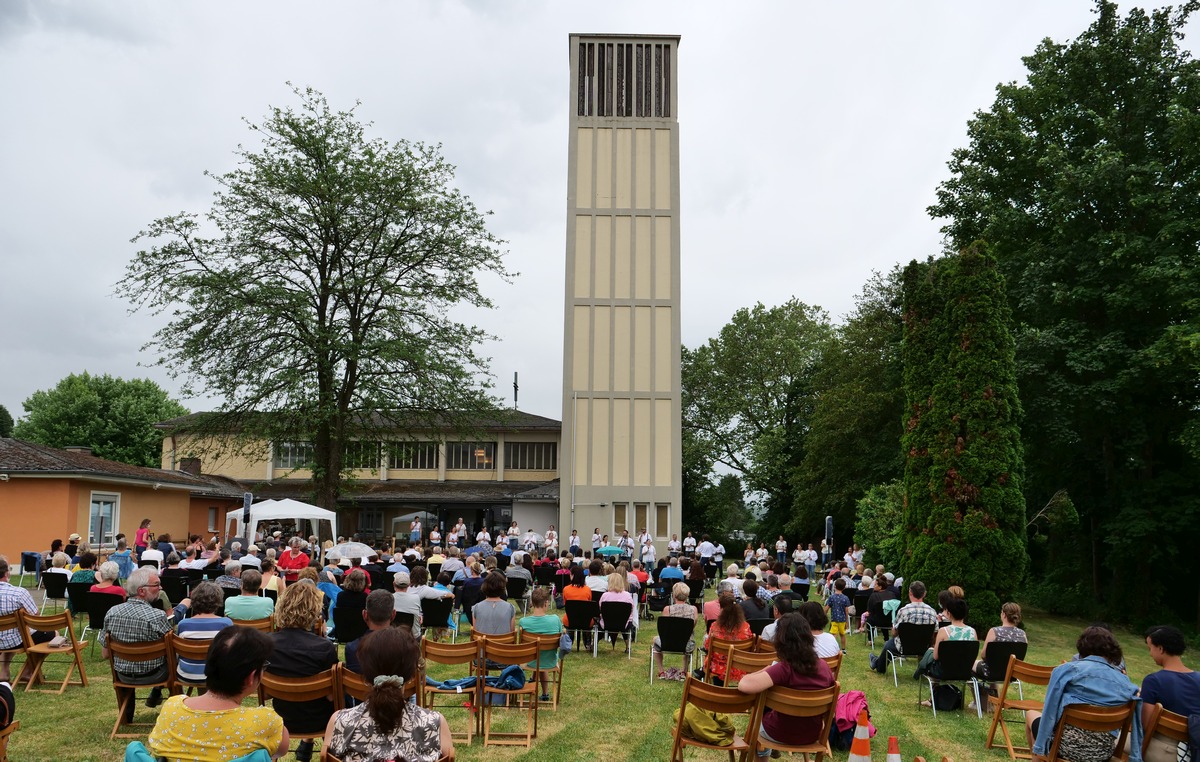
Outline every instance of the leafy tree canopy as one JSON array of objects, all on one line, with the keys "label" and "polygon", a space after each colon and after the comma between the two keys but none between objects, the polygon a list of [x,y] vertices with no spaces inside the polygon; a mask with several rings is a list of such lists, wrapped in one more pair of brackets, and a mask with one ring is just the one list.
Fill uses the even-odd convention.
[{"label": "leafy tree canopy", "polygon": [[332,509],[341,491],[345,444],[394,416],[410,423],[426,414],[441,425],[491,407],[486,360],[475,351],[486,332],[461,320],[465,308],[491,307],[478,282],[485,273],[507,279],[498,239],[485,228],[485,215],[453,185],[454,169],[436,147],[417,142],[371,139],[353,111],[334,111],[318,91],[297,89],[298,106],[272,109],[261,123],[248,125],[261,145],[237,150],[238,168],[212,177],[218,186],[211,208],[203,214],[184,213],[157,219],[133,240],[153,244],[137,253],[116,289],[137,307],[170,318],[146,348],[158,352],[158,363],[193,389],[224,400],[219,415],[206,420],[222,430],[237,424],[247,436],[312,440],[315,500]]},{"label": "leafy tree canopy", "polygon": [[[1114,3],[1098,0],[1096,21],[1070,43],[1044,42],[1026,59],[1027,82],[1000,84],[994,104],[968,123],[968,146],[954,152],[931,215],[946,219],[945,232],[954,250],[978,238],[987,241],[1005,277],[1015,325],[1020,389],[1027,410],[1022,432],[1028,459],[1028,503],[1043,506],[1064,489],[1080,515],[1079,531],[1043,569],[1064,583],[1086,578],[1096,600],[1133,600],[1134,615],[1151,615],[1159,592],[1142,583],[1151,570],[1186,563],[1200,536],[1200,414],[1200,269],[1195,264],[1200,241],[1200,67],[1180,45],[1185,24],[1200,2],[1148,12],[1134,8],[1122,19]],[[1195,611],[1197,580],[1189,580],[1173,597]],[[1121,604],[1109,612],[1128,617],[1131,607]]]},{"label": "leafy tree canopy", "polygon": [[25,415],[15,426],[12,433],[17,438],[54,447],[88,446],[97,457],[141,466],[158,468],[161,463],[162,433],[153,427],[158,422],[187,414],[187,410],[153,381],[145,379],[126,380],[108,375],[95,376],[85,372],[67,376],[51,389],[34,392],[23,404]]}]

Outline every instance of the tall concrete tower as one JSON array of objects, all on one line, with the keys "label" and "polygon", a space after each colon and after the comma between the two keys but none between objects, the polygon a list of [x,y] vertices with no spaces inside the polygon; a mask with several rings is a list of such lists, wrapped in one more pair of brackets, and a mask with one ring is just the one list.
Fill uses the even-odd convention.
[{"label": "tall concrete tower", "polygon": [[574,34],[570,36],[570,101],[567,209],[560,526],[564,535],[577,528],[588,548],[594,527],[615,540],[625,528],[633,538],[643,528],[654,537],[660,557],[671,534],[680,531],[681,479],[679,142],[677,107],[678,36]]}]

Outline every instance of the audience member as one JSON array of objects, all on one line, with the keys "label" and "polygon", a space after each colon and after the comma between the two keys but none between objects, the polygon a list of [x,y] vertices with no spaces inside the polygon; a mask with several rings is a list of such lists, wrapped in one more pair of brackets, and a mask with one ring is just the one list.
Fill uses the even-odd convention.
[{"label": "audience member", "polygon": [[[630,607],[630,613],[628,619],[624,624],[623,629],[626,633],[632,632],[637,627],[637,603],[633,595],[626,590],[625,578],[615,572],[607,576],[607,590],[602,595],[599,601],[602,608],[606,603],[628,603]],[[605,623],[601,617],[602,626],[617,628],[623,625],[619,622]]]},{"label": "audience member", "polygon": [[[288,586],[280,596],[275,616],[277,630],[271,634],[276,649],[266,670],[272,674],[284,677],[310,677],[331,668],[339,661],[336,646],[316,631],[323,632],[322,607],[322,594],[314,584],[299,583]],[[333,703],[326,699],[298,702],[275,699],[272,703],[289,731],[300,734],[318,732],[325,726],[333,712]],[[295,758],[301,762],[307,762],[312,758],[312,741],[302,741],[295,752]]]},{"label": "audience member", "polygon": [[[393,594],[383,590],[375,590],[368,595],[363,613],[363,618],[370,632],[390,627],[395,611]],[[361,668],[358,656],[358,650],[365,634],[345,645],[344,667],[352,672],[361,673]]]},{"label": "audience member", "polygon": [[[532,591],[530,600],[532,613],[519,619],[519,627],[521,631],[537,635],[561,634],[563,627],[561,620],[547,612],[550,599],[549,591],[543,587],[538,587]],[[552,670],[558,665],[558,647],[541,650],[537,665],[543,670]],[[541,701],[550,701],[547,673],[541,672]]]},{"label": "audience member", "polygon": [[[671,603],[665,607],[660,616],[667,617],[680,617],[690,619],[693,623],[697,618],[696,608],[687,602],[690,591],[687,585],[681,582],[676,582],[671,589]],[[659,636],[655,635],[652,642],[651,648],[654,661],[654,668],[658,673],[660,678],[665,679],[667,675],[663,669],[662,645]],[[694,652],[694,637],[690,637],[688,641],[685,651],[688,655]]]},{"label": "audience member", "polygon": [[232,596],[225,600],[224,610],[226,615],[233,620],[255,620],[271,616],[274,612],[274,601],[267,597],[259,595],[262,581],[262,574],[256,569],[250,568],[242,572],[240,577],[241,587],[241,593],[236,596]]},{"label": "audience member", "polygon": [[[960,598],[952,597],[947,603],[945,611],[951,624],[939,628],[934,639],[933,646],[929,648],[919,662],[916,671],[918,676],[928,674],[936,679],[941,677],[941,664],[938,660],[942,643],[949,641],[978,641],[976,630],[964,623],[968,612],[967,603]],[[932,706],[931,700],[927,705]]]},{"label": "audience member", "polygon": [[115,562],[107,561],[99,568],[95,584],[89,588],[89,592],[113,594],[118,595],[122,600],[127,597],[126,591],[117,583],[120,575],[119,567]]},{"label": "audience member", "polygon": [[493,570],[484,578],[481,591],[485,598],[472,606],[473,630],[486,635],[501,635],[514,632],[516,624],[516,611],[513,605],[506,600],[507,592],[506,577],[501,573]]},{"label": "audience member", "polygon": [[828,618],[822,605],[815,601],[806,601],[801,603],[796,612],[808,622],[814,639],[814,647],[819,658],[827,658],[841,654],[840,645],[836,637],[823,630],[828,624]]},{"label": "audience member", "polygon": [[1001,624],[990,629],[985,637],[979,657],[974,666],[973,671],[976,676],[983,680],[997,681],[1004,679],[1004,675],[990,675],[986,663],[986,655],[989,644],[995,642],[1012,642],[1027,643],[1027,637],[1025,631],[1020,628],[1022,621],[1021,607],[1016,602],[1006,602],[1001,609]]},{"label": "audience member", "polygon": [[242,572],[242,564],[238,561],[231,560],[224,564],[224,574],[218,577],[215,581],[216,585],[222,589],[241,590],[241,585],[240,576]]},{"label": "audience member", "polygon": [[287,754],[290,739],[281,717],[269,706],[242,706],[242,702],[257,691],[262,672],[273,652],[272,640],[268,635],[248,627],[231,626],[216,634],[210,647],[204,675],[206,692],[196,696],[177,695],[167,699],[148,738],[149,749],[156,758],[205,760],[225,760],[243,757],[263,748],[276,760]]},{"label": "audience member", "polygon": [[413,622],[412,631],[413,636],[419,638],[421,631],[420,627],[422,616],[420,598],[410,591],[410,575],[401,571],[394,575],[393,581],[394,593],[393,598],[394,612],[412,615]]},{"label": "audience member", "polygon": [[[918,580],[911,583],[909,587],[909,604],[900,608],[895,617],[892,637],[885,643],[882,650],[897,655],[901,653],[899,645],[898,630],[899,625],[903,623],[924,624],[937,624],[937,614],[931,607],[924,603],[926,588],[924,584]],[[879,656],[870,655],[870,667],[880,673],[885,673],[887,666],[887,661],[882,652]]]},{"label": "audience member", "polygon": [[[180,637],[197,640],[212,640],[219,632],[234,624],[229,617],[217,615],[223,603],[223,593],[220,587],[212,582],[201,582],[191,592],[191,602],[192,614],[178,624],[177,633]],[[179,658],[177,668],[180,675],[187,679],[197,681],[205,679],[205,661],[201,661]]]},{"label": "audience member", "polygon": [[71,575],[70,582],[83,582],[96,583],[95,567],[98,559],[95,553],[88,551],[83,553],[78,557],[78,561],[76,569]]},{"label": "audience member", "polygon": [[[1142,712],[1143,722],[1147,722],[1156,704],[1161,704],[1164,710],[1186,717],[1200,714],[1200,673],[1189,669],[1183,662],[1182,655],[1186,649],[1186,641],[1182,632],[1173,626],[1156,626],[1147,631],[1146,642],[1151,657],[1160,670],[1145,676],[1141,686]],[[1151,738],[1146,751],[1145,762],[1174,762],[1178,759],[1186,759],[1187,744],[1174,742],[1156,734]]]},{"label": "audience member", "polygon": [[[11,614],[19,610],[23,610],[30,614],[37,614],[38,610],[29,592],[21,587],[11,585],[10,580],[11,571],[7,559],[0,555],[0,615]],[[6,649],[14,649],[22,645],[22,637],[16,628],[0,632],[0,682],[11,683],[10,666],[14,652]],[[53,638],[54,633],[34,631],[33,636],[35,643],[47,642]],[[18,683],[26,677],[23,667],[22,673],[18,678]]]},{"label": "audience member", "polygon": [[[719,614],[705,637],[704,647],[708,655],[709,670],[712,674],[714,683],[723,686],[727,675],[727,654],[710,650],[709,645],[713,637],[737,641],[748,640],[754,637],[751,628],[745,620],[742,608],[735,601],[731,587],[718,590]],[[734,669],[729,677],[737,681],[744,675],[743,671]],[[727,584],[723,581],[722,586]]]}]

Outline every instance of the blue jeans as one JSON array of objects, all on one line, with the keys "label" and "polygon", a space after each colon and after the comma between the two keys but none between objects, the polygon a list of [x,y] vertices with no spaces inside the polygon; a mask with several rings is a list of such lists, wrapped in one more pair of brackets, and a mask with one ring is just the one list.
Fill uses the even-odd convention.
[{"label": "blue jeans", "polygon": [[785,552],[777,552],[776,555],[777,562],[782,563],[786,563],[787,555]]},{"label": "blue jeans", "polygon": [[815,568],[815,562],[811,561],[806,561],[805,565],[808,575],[810,579],[814,576]]}]

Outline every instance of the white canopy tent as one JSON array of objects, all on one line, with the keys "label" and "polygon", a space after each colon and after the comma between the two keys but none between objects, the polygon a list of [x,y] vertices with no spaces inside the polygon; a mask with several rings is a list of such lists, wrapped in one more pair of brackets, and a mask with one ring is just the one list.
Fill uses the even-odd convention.
[{"label": "white canopy tent", "polygon": [[[251,505],[249,526],[251,530],[258,527],[260,522],[281,521],[294,521],[298,532],[302,521],[312,521],[316,530],[321,522],[328,522],[330,538],[336,541],[337,536],[337,513],[293,499],[267,500]],[[248,542],[253,542],[253,535],[247,536],[243,533],[247,530],[242,525],[243,508],[237,508],[226,513],[225,537],[247,537]]]}]

